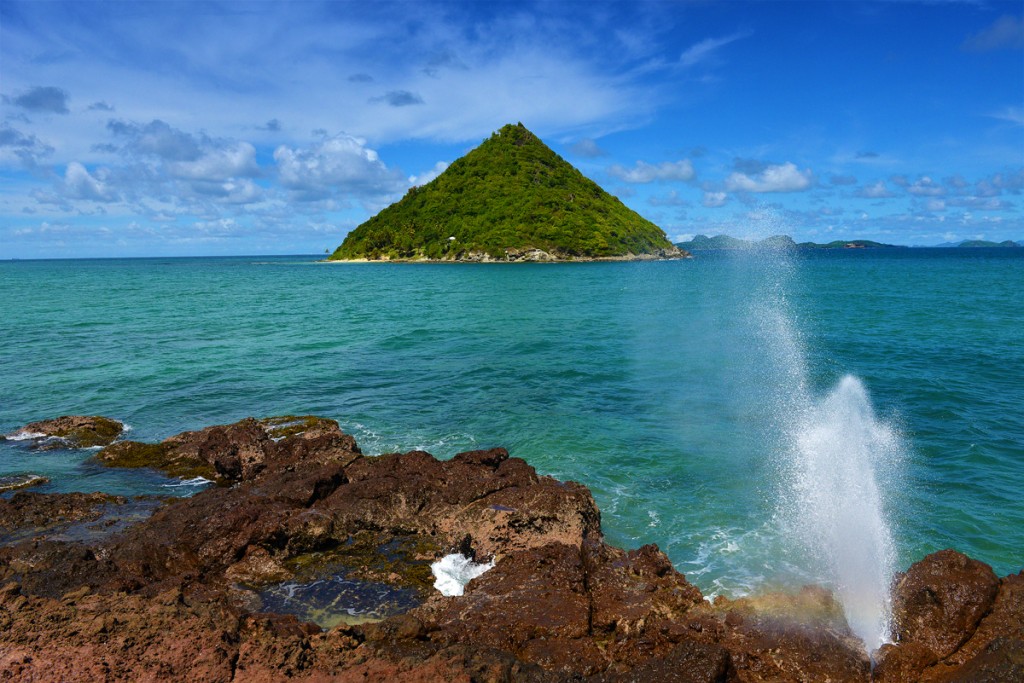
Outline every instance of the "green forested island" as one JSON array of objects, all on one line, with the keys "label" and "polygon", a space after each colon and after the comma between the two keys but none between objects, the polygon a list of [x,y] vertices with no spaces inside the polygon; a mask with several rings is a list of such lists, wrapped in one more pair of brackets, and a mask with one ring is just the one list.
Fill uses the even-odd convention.
[{"label": "green forested island", "polygon": [[412,260],[485,261],[629,259],[686,257],[686,253],[674,246],[659,227],[637,214],[570,165],[521,124],[506,125],[469,153],[452,163],[441,175],[425,185],[411,188],[403,198],[352,230],[328,260]]}]

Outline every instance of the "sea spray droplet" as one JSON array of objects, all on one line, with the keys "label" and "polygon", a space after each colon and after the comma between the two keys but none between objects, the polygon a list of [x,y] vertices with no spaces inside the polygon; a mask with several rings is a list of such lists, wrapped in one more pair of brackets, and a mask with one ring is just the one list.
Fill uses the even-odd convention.
[{"label": "sea spray droplet", "polygon": [[434,587],[444,595],[450,597],[463,595],[465,586],[473,579],[494,567],[494,559],[487,563],[477,563],[460,553],[454,553],[446,556],[430,565],[435,579]]},{"label": "sea spray droplet", "polygon": [[885,515],[884,492],[893,488],[890,474],[898,470],[904,450],[898,431],[875,417],[865,385],[854,376],[844,376],[828,394],[818,397],[813,390],[804,334],[790,294],[799,275],[797,257],[786,249],[760,250],[745,262],[752,278],[750,319],[758,343],[751,351],[760,355],[763,386],[772,387],[764,397],[768,431],[772,432],[778,469],[777,515],[786,544],[801,573],[800,579],[825,583],[833,589],[854,632],[871,651],[891,639],[891,602],[889,588],[895,567],[894,541]]},{"label": "sea spray droplet", "polygon": [[794,422],[791,453],[792,499],[790,514],[804,549],[825,573],[842,605],[851,629],[873,650],[891,639],[891,602],[889,587],[895,568],[894,542],[884,512],[884,502],[878,480],[880,472],[900,459],[902,444],[897,431],[875,417],[865,386],[857,377],[846,376],[822,399],[811,402]]}]

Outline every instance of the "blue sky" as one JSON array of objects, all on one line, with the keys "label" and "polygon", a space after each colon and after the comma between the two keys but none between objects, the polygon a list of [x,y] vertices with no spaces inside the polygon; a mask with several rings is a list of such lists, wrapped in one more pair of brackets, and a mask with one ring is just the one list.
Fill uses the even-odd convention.
[{"label": "blue sky", "polygon": [[971,238],[1024,240],[1024,7],[1016,2],[808,2],[364,2],[0,2],[0,258],[319,253],[335,248],[351,228],[437,173],[505,123],[521,121],[571,163],[678,240],[697,233],[754,236],[787,233],[799,240],[870,239],[903,244],[933,244]]}]

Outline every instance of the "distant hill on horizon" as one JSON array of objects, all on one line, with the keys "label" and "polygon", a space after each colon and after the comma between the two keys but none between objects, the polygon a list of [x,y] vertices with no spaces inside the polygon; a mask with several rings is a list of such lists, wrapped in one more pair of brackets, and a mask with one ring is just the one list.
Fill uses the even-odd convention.
[{"label": "distant hill on horizon", "polygon": [[413,261],[549,261],[606,259],[677,258],[688,255],[673,246],[661,228],[634,212],[546,146],[540,139],[520,123],[506,125],[425,185],[411,188],[404,197],[352,230],[328,260]]},{"label": "distant hill on horizon", "polygon": [[992,248],[996,247],[1003,248],[1013,248],[1024,247],[1024,241],[1016,242],[1009,240],[998,242],[983,240],[964,240],[959,242],[948,242],[937,245],[939,247],[968,248]]},{"label": "distant hill on horizon", "polygon": [[816,249],[891,248],[907,248],[900,245],[887,244],[868,240],[837,240],[827,243],[821,243],[807,242],[797,243],[790,237],[786,235],[778,235],[759,240],[748,240],[725,235],[709,236],[698,234],[692,240],[676,243],[677,247],[688,251],[718,249],[746,249],[754,247]]},{"label": "distant hill on horizon", "polygon": [[1017,242],[1010,240],[999,242],[980,240],[965,240],[958,242],[948,242],[935,245],[915,245],[914,247],[882,243],[870,240],[836,240],[826,243],[803,242],[798,243],[786,235],[778,235],[759,240],[750,240],[723,235],[709,236],[698,234],[688,241],[676,242],[676,246],[687,251],[741,249],[760,247],[778,248],[783,247],[805,249],[842,249],[867,248],[1024,248],[1024,240]]}]

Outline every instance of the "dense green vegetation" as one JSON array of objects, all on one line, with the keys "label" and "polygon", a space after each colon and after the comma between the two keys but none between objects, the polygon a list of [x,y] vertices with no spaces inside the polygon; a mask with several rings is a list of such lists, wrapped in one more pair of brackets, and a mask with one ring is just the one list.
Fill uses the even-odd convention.
[{"label": "dense green vegetation", "polygon": [[405,196],[353,230],[331,256],[331,260],[364,259],[419,259],[459,260],[487,255],[500,261],[530,249],[539,249],[561,258],[610,257],[653,253],[674,248],[659,227],[635,213],[564,160],[521,124],[505,126],[429,183],[409,190]]}]

